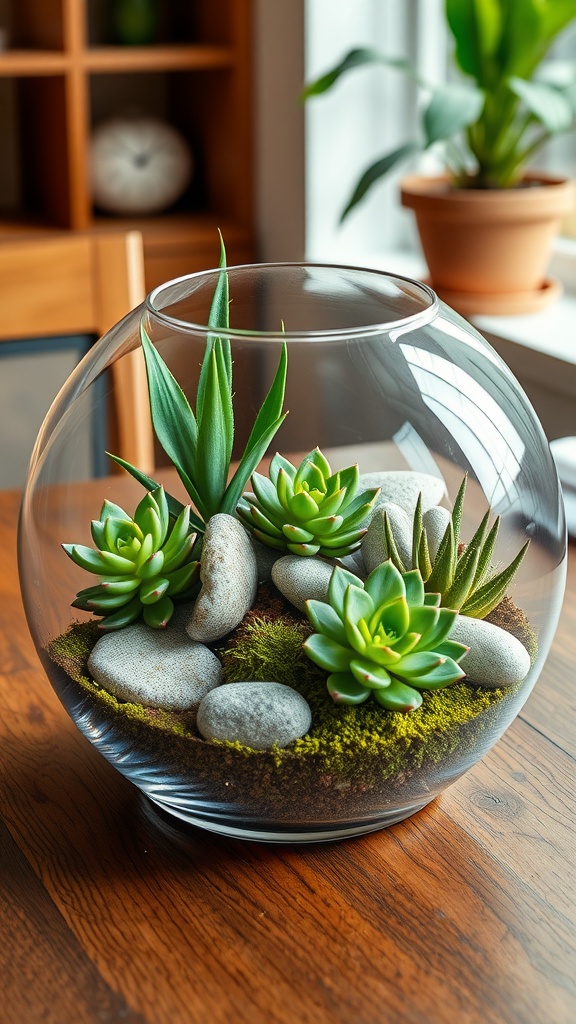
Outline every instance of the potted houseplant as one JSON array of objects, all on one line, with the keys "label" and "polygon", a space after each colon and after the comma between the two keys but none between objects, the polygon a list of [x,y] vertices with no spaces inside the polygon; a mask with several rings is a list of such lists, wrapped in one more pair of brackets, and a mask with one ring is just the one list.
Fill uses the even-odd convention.
[{"label": "potted houseplant", "polygon": [[[164,284],[97,344],[63,389],[38,437],[23,498],[19,546],[23,599],[37,648],[55,690],[76,724],[107,759],[163,810],[196,825],[234,836],[299,842],[355,835],[391,824],[425,805],[488,750],[523,706],[551,643],[562,594],[566,549],[557,477],[535,416],[516,383],[472,327],[462,325],[425,285],[362,268],[287,264],[224,268]],[[101,416],[109,366],[143,346],[153,427],[169,464],[150,475],[112,455],[124,473],[76,482],[69,470],[84,425]]]},{"label": "potted houseplant", "polygon": [[555,295],[555,288],[544,277],[550,246],[562,217],[570,211],[574,201],[572,184],[562,179],[527,173],[527,166],[550,137],[574,128],[576,113],[576,76],[554,73],[543,61],[553,41],[576,17],[574,3],[555,0],[495,0],[489,3],[471,3],[467,0],[445,0],[446,21],[454,41],[453,57],[458,79],[437,87],[428,87],[407,60],[388,57],[373,49],[352,49],[337,66],[305,87],[304,99],[325,93],[348,71],[372,63],[392,67],[414,79],[425,95],[421,116],[421,132],[375,162],[361,176],[341,216],[345,218],[372,186],[398,164],[431,147],[442,147],[446,174],[433,177],[410,175],[401,184],[402,203],[414,211],[433,286],[448,301],[464,312],[515,312],[537,308]]}]

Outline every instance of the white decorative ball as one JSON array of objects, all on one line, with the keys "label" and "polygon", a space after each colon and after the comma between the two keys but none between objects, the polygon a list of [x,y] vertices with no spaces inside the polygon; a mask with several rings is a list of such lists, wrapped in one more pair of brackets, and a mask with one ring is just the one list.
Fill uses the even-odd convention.
[{"label": "white decorative ball", "polygon": [[91,142],[91,174],[93,203],[104,211],[124,215],[159,213],[168,208],[180,198],[190,182],[193,170],[193,158],[189,145],[180,132],[162,120],[146,116],[124,116],[105,121],[94,129]]}]

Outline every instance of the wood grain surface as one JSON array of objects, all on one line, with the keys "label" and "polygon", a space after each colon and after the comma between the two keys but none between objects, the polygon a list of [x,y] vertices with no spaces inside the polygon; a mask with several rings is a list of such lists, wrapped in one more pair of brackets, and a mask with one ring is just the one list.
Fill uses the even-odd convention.
[{"label": "wood grain surface", "polygon": [[0,1019],[4,1024],[134,1022],[157,1024],[242,1022],[470,1024],[567,1024],[576,1018],[574,723],[574,659],[576,655],[576,547],[571,549],[567,595],[558,634],[536,690],[508,732],[482,762],[418,815],[385,831],[347,842],[303,847],[269,846],[220,838],[198,830],[178,829],[158,815],[79,733],[58,702],[37,661],[20,603],[15,554],[16,493],[0,492]]}]

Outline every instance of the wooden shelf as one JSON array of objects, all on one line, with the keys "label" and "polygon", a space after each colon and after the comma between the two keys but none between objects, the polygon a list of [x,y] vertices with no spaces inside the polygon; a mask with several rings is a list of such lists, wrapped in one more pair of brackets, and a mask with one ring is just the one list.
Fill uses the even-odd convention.
[{"label": "wooden shelf", "polygon": [[23,49],[4,51],[0,53],[0,77],[16,77],[39,76],[59,74],[63,74],[71,68],[71,62],[69,56],[63,52],[48,50],[27,50]]},{"label": "wooden shelf", "polygon": [[235,62],[236,56],[232,48],[221,46],[179,45],[174,44],[142,47],[97,47],[86,50],[81,58],[82,64],[86,71],[97,73],[152,71],[219,69],[230,68]]},{"label": "wooden shelf", "polygon": [[[36,233],[140,229],[144,238],[147,286],[215,263],[218,250],[218,227],[224,234],[231,263],[254,259],[252,141],[251,38],[251,0],[163,0],[158,42],[147,46],[111,45],[106,0],[4,0],[14,48],[0,53],[0,136],[4,141],[3,172],[0,176],[0,206],[15,212],[0,216],[0,240]],[[93,208],[90,186],[90,143],[93,126],[121,114],[129,108],[170,122],[188,141],[194,157],[194,177],[187,192],[173,209],[152,217],[102,217]]]}]

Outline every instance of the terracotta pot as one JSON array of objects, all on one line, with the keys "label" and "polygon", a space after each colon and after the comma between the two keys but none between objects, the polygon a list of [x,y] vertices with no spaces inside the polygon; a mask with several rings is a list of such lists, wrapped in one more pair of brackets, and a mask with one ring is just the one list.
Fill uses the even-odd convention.
[{"label": "terracotta pot", "polygon": [[524,187],[507,190],[451,189],[446,178],[413,175],[401,181],[401,204],[414,210],[423,251],[429,269],[431,284],[440,295],[462,312],[496,313],[529,311],[547,303],[560,289],[545,277],[553,240],[558,232],[561,220],[574,206],[574,183],[565,179],[526,176]]}]

